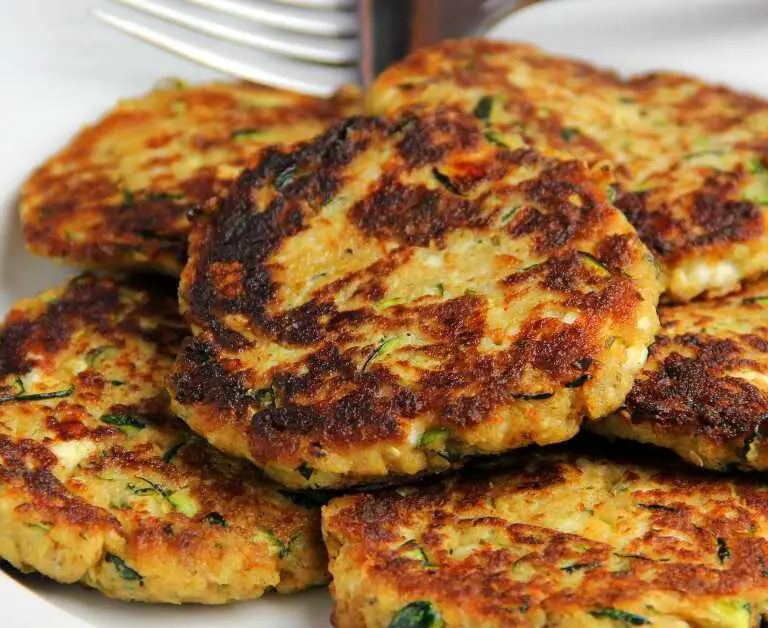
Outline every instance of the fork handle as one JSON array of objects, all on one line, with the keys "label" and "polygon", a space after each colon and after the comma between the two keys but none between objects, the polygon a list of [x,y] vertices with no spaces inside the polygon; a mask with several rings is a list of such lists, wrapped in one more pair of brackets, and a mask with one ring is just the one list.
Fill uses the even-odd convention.
[{"label": "fork handle", "polygon": [[413,50],[441,39],[481,34],[502,17],[512,11],[533,2],[529,0],[360,0],[359,6],[362,48],[361,70],[364,83],[369,85],[381,71]]}]

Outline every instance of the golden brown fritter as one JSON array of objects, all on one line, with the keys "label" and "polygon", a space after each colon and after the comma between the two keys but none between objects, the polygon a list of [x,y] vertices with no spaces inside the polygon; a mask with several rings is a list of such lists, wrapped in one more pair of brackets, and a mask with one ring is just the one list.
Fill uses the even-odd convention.
[{"label": "golden brown fritter", "polygon": [[530,146],[561,150],[593,163],[606,159],[615,160],[621,185],[617,202],[668,272],[667,297],[684,302],[704,293],[713,296],[738,289],[740,281],[768,271],[768,101],[688,77],[670,74],[652,74],[624,80],[615,74],[578,61],[554,56],[528,45],[469,39],[444,42],[416,52],[381,74],[369,94],[369,108],[375,113],[395,113],[410,109],[425,110],[453,104],[473,113],[485,123],[488,140],[504,143],[521,135]]},{"label": "golden brown fritter", "polygon": [[288,592],[326,581],[326,557],[320,536],[319,509],[261,477],[251,465],[224,456],[190,432],[186,426],[170,414],[164,384],[186,328],[178,315],[173,284],[156,280],[123,282],[84,276],[15,306],[0,331],[0,556],[22,571],[38,571],[60,582],[81,582],[117,599],[151,602],[216,604],[260,597],[268,588]]},{"label": "golden brown fritter", "polygon": [[250,459],[271,475],[291,487],[343,486],[447,469],[471,455],[562,441],[574,436],[584,416],[599,418],[622,402],[657,330],[655,304],[661,287],[653,260],[624,217],[605,198],[613,179],[607,166],[586,169],[580,162],[545,156],[528,147],[508,149],[487,140],[475,117],[455,109],[394,120],[355,117],[288,151],[270,150],[234,184],[227,196],[209,204],[196,221],[181,289],[182,306],[196,337],[185,345],[172,381],[173,410],[220,449]]},{"label": "golden brown fritter", "polygon": [[173,84],[137,99],[122,101],[94,126],[82,130],[65,149],[42,166],[23,187],[21,210],[25,240],[30,251],[88,268],[148,269],[180,274],[185,260],[188,228],[187,209],[221,192],[260,149],[269,144],[302,140],[318,134],[330,122],[358,110],[358,94],[353,90],[344,90],[330,101],[251,84],[212,83],[195,86]]},{"label": "golden brown fritter", "polygon": [[748,476],[723,477],[669,462],[662,453],[653,464],[614,460],[576,450],[564,453],[527,453],[505,470],[476,469],[472,474],[418,487],[404,487],[377,494],[358,494],[332,500],[323,513],[324,535],[331,559],[334,626],[338,628],[436,628],[557,626],[568,627],[694,626],[714,628],[747,628],[758,625],[768,606],[768,486]]},{"label": "golden brown fritter", "polygon": [[717,300],[659,308],[663,326],[661,335],[651,349],[649,361],[640,374],[622,409],[594,427],[600,433],[647,442],[672,449],[693,464],[721,470],[733,466],[745,469],[768,470],[768,312],[768,278],[763,278],[741,293]]}]

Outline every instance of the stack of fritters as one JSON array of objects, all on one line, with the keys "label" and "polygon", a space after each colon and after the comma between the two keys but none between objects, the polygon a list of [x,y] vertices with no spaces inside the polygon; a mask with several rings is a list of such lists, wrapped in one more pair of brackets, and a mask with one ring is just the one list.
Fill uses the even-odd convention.
[{"label": "stack of fritters", "polygon": [[[65,582],[79,581],[125,600],[214,603],[257,597],[270,587],[289,592],[326,579],[317,489],[354,490],[324,506],[322,533],[329,552],[336,626],[408,628],[569,625],[752,626],[768,608],[768,489],[760,476],[736,472],[768,467],[768,281],[754,279],[768,270],[768,102],[681,76],[659,74],[629,79],[523,45],[463,39],[419,51],[380,76],[361,105],[351,90],[325,102],[252,86],[178,87],[123,104],[37,172],[26,187],[21,212],[31,250],[99,269],[181,271],[180,308],[190,332],[177,318],[174,288],[157,281],[85,277],[16,307],[0,333],[0,512],[0,557]],[[584,422],[589,431],[669,448],[691,463],[730,474],[698,471],[656,447],[613,443],[589,434],[572,440]]]}]

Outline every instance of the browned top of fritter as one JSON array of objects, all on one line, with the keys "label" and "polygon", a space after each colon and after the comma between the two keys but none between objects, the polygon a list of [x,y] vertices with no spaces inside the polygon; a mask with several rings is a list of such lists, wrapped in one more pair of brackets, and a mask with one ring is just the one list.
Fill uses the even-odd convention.
[{"label": "browned top of fritter", "polygon": [[768,469],[768,446],[765,441],[768,412],[768,279],[762,279],[736,295],[714,301],[696,302],[682,306],[659,308],[664,330],[651,350],[648,363],[639,376],[621,412],[607,422],[601,431],[650,441],[674,449],[695,462],[718,468],[729,464],[760,469]]},{"label": "browned top of fritter", "polygon": [[677,625],[669,620],[697,625],[747,626],[758,617],[768,591],[768,490],[762,482],[742,477],[713,476],[674,464],[658,454],[656,463],[637,463],[637,455],[620,462],[576,450],[567,453],[527,454],[502,472],[484,468],[444,482],[339,498],[324,508],[324,533],[331,557],[336,622],[338,626],[387,625],[400,609],[419,601],[444,621],[425,626],[510,626],[557,625],[566,618],[583,621],[572,625],[600,625],[595,619],[614,620],[625,625]]},{"label": "browned top of fritter", "polygon": [[[124,281],[83,275],[62,287],[17,304],[0,329],[0,510],[6,544],[0,543],[4,557],[23,569],[35,569],[62,581],[81,580],[116,597],[149,601],[193,601],[213,603],[260,596],[266,586],[278,586],[285,591],[322,581],[325,571],[318,538],[318,512],[258,475],[250,465],[225,457],[189,431],[183,423],[170,414],[164,384],[186,328],[178,315],[174,283],[153,279]],[[211,592],[190,573],[223,587]],[[232,564],[244,571],[239,580],[231,578]],[[252,573],[261,573],[261,589],[253,583]]]},{"label": "browned top of fritter", "polygon": [[[559,149],[592,162],[608,159],[615,161],[622,188],[618,202],[649,247],[670,271],[669,297],[686,301],[704,292],[721,293],[737,289],[738,280],[764,272],[768,267],[768,257],[761,254],[768,244],[768,100],[681,75],[658,73],[623,79],[614,73],[580,62],[548,54],[532,46],[475,39],[445,41],[416,52],[380,75],[369,94],[369,107],[376,113],[428,109],[455,102],[485,121],[489,134],[502,143],[507,134],[520,135],[532,146]],[[700,277],[693,270],[698,264],[709,268],[722,261],[735,265],[735,272]]]},{"label": "browned top of fritter", "polygon": [[177,274],[182,270],[186,254],[187,210],[219,193],[259,150],[269,144],[298,141],[319,133],[328,123],[357,110],[357,94],[346,90],[329,101],[251,84],[212,84],[187,87],[177,85],[151,92],[143,98],[122,101],[99,122],[78,134],[64,150],[44,164],[26,183],[21,200],[25,242],[33,252],[88,267],[149,268]]},{"label": "browned top of fritter", "polygon": [[526,148],[510,149],[488,141],[473,115],[450,109],[428,116],[397,119],[351,118],[292,151],[267,150],[260,163],[243,174],[223,199],[208,204],[196,221],[181,289],[182,307],[198,336],[185,345],[171,386],[182,416],[219,446],[250,457],[259,464],[317,468],[359,447],[390,446],[414,448],[409,438],[434,428],[452,432],[458,442],[471,442],[471,432],[491,423],[509,423],[507,444],[485,446],[505,448],[545,438],[539,418],[548,412],[553,423],[599,415],[602,405],[621,402],[610,388],[622,386],[633,361],[624,353],[629,347],[641,354],[653,334],[658,283],[652,261],[624,218],[605,198],[613,179],[608,168],[589,170],[576,161],[562,161]]}]

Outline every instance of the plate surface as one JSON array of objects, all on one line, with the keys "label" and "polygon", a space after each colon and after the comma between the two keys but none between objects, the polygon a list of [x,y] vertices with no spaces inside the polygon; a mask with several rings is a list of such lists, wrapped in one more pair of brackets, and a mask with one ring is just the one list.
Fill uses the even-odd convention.
[{"label": "plate surface", "polygon": [[[3,94],[0,106],[0,316],[4,314],[15,300],[54,285],[70,271],[24,253],[15,207],[19,186],[31,169],[65,142],[81,125],[94,118],[120,98],[144,92],[157,80],[170,75],[200,81],[217,75],[135,42],[92,21],[87,14],[88,0],[26,0],[7,4],[0,22],[0,82]],[[531,41],[552,51],[578,56],[629,72],[665,69],[685,71],[768,96],[768,4],[763,0],[711,0],[620,2],[613,0],[555,0],[525,10],[492,29],[495,37]],[[223,608],[139,606],[116,603],[76,587],[57,586],[40,578],[15,578],[0,572],[0,625],[4,628],[35,628],[46,625],[61,628],[107,627],[114,628],[155,628],[183,624],[185,628],[258,626],[288,628],[319,628],[328,626],[330,599],[321,589],[283,599],[272,595],[260,601]]]}]

